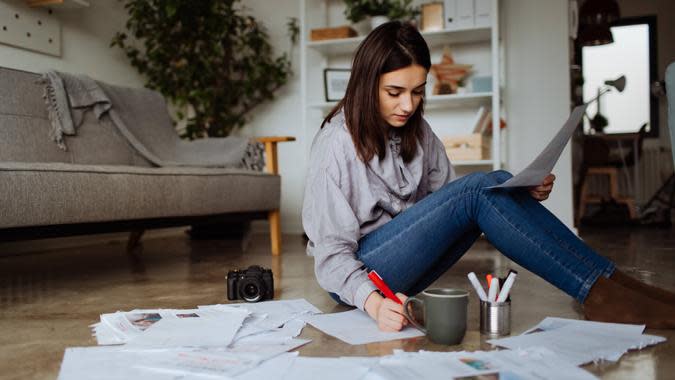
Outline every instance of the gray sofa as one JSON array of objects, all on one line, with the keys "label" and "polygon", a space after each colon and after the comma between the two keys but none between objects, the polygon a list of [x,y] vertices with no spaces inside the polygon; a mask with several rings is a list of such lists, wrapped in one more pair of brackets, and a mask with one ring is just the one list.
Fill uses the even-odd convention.
[{"label": "gray sofa", "polygon": [[[273,255],[280,252],[279,226],[280,178],[277,174],[241,169],[177,167],[155,167],[136,152],[105,117],[99,122],[87,122],[87,118],[94,118],[92,111],[85,114],[85,121],[74,137],[68,139],[68,151],[61,150],[49,137],[50,126],[38,74],[0,67],[0,240],[16,240],[101,232],[134,231],[136,239],[148,228],[166,227],[235,219],[270,218]],[[154,133],[175,133],[175,131],[156,131],[151,119],[169,116],[163,98],[159,97],[146,112],[155,117],[137,121],[144,123],[149,137]],[[276,150],[276,142],[290,139],[266,138],[268,156]]]}]

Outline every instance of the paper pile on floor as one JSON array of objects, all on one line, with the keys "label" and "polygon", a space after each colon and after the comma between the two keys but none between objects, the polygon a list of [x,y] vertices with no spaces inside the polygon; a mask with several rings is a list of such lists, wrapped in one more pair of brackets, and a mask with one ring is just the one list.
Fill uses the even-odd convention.
[{"label": "paper pile on floor", "polygon": [[488,352],[406,352],[395,350],[393,355],[378,357],[356,357],[322,358],[300,357],[295,353],[282,353],[262,362],[256,354],[250,353],[246,355],[214,350],[189,350],[171,349],[144,351],[121,347],[95,347],[91,348],[67,348],[59,379],[87,378],[108,379],[141,378],[145,380],[162,379],[240,379],[244,380],[275,379],[301,380],[306,379],[338,380],[349,379],[376,380],[391,379],[395,380],[424,379],[474,379],[478,378],[519,380],[540,379],[573,380],[596,379],[592,374],[561,360],[552,352],[542,349],[492,351]]},{"label": "paper pile on floor", "polygon": [[534,327],[521,335],[499,339],[487,340],[491,344],[510,349],[517,349],[537,346],[545,348],[556,354],[562,359],[574,365],[580,365],[601,360],[618,361],[624,353],[632,349],[639,349],[666,341],[664,337],[642,334],[646,326],[640,325],[595,322],[548,317]]},{"label": "paper pile on floor", "polygon": [[643,334],[644,326],[591,322],[548,317],[522,335],[487,341],[511,350],[467,352],[406,352],[395,350],[393,355],[376,357],[307,358],[289,352],[311,341],[296,338],[307,323],[350,344],[357,344],[421,336],[421,332],[408,328],[396,333],[381,333],[373,320],[360,310],[325,315],[304,299],[255,303],[199,306],[195,309],[153,309],[103,314],[99,323],[91,326],[99,344],[117,346],[67,348],[59,376],[59,380],[141,378],[148,379],[316,379],[361,379],[365,380],[402,379],[456,379],[483,378],[506,379],[592,379],[596,377],[576,366],[596,360],[618,360],[628,349],[638,349],[665,341],[662,337]]},{"label": "paper pile on floor", "polygon": [[58,379],[116,379],[142,376],[146,378],[228,378],[256,367],[264,361],[309,343],[309,340],[296,339],[306,324],[301,318],[322,312],[304,299],[246,304],[214,305],[200,306],[196,309],[143,309],[101,315],[101,321],[91,326],[99,345],[124,345],[120,346],[70,348],[66,350]]},{"label": "paper pile on floor", "polygon": [[99,345],[122,344],[151,347],[191,346],[208,347],[224,347],[236,342],[283,340],[299,335],[305,324],[301,318],[322,312],[304,299],[271,301],[259,303],[200,306],[196,309],[150,309],[111,313],[101,315],[101,321],[91,326]]}]

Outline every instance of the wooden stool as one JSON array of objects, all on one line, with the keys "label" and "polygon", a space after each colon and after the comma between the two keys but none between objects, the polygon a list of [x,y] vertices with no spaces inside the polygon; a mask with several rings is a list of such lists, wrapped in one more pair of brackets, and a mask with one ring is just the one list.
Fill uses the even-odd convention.
[{"label": "wooden stool", "polygon": [[623,197],[619,195],[618,180],[619,169],[615,167],[591,167],[587,170],[581,190],[579,206],[577,217],[577,225],[584,215],[588,204],[593,203],[602,203],[605,199],[604,197],[597,195],[590,194],[588,182],[588,178],[595,175],[607,175],[609,179],[610,189],[609,199],[613,199],[616,203],[625,204],[628,209],[631,221],[638,218],[634,200],[632,197]]}]

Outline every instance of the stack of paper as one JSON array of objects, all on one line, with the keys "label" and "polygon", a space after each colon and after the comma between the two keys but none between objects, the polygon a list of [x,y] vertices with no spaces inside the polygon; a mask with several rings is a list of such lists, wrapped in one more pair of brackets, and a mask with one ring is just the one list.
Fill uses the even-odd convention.
[{"label": "stack of paper", "polygon": [[641,349],[647,346],[663,342],[667,339],[662,337],[643,334],[645,325],[635,325],[586,321],[548,317],[533,328],[519,336],[488,340],[488,342],[498,346],[513,349],[520,349],[536,346],[543,347],[555,353],[563,360],[575,365],[580,365],[601,360],[618,361],[623,354],[632,349]]},{"label": "stack of paper", "polygon": [[253,304],[214,305],[200,306],[196,309],[147,309],[103,314],[99,323],[92,325],[94,334],[99,345],[118,344],[127,344],[135,346],[164,347],[193,346],[206,347],[213,346],[224,347],[248,337],[266,340],[281,341],[298,336],[305,324],[300,317],[322,312],[305,300],[289,300],[287,301],[271,301]]}]

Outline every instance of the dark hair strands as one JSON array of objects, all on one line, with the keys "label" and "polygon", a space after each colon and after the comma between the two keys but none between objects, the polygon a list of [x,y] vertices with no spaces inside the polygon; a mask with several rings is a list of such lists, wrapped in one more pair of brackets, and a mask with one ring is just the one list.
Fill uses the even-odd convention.
[{"label": "dark hair strands", "polygon": [[[346,122],[360,160],[367,162],[376,155],[381,159],[385,157],[390,126],[381,118],[379,110],[379,80],[381,75],[416,64],[423,67],[428,71],[431,66],[430,55],[428,45],[414,25],[397,21],[392,21],[375,28],[358,47],[353,61],[351,73],[344,98],[331,110],[322,123],[321,129],[343,108]],[[417,150],[417,142],[423,139],[422,120],[424,101],[422,101],[404,127],[394,129],[401,136],[401,156],[405,162],[412,161]]]}]

